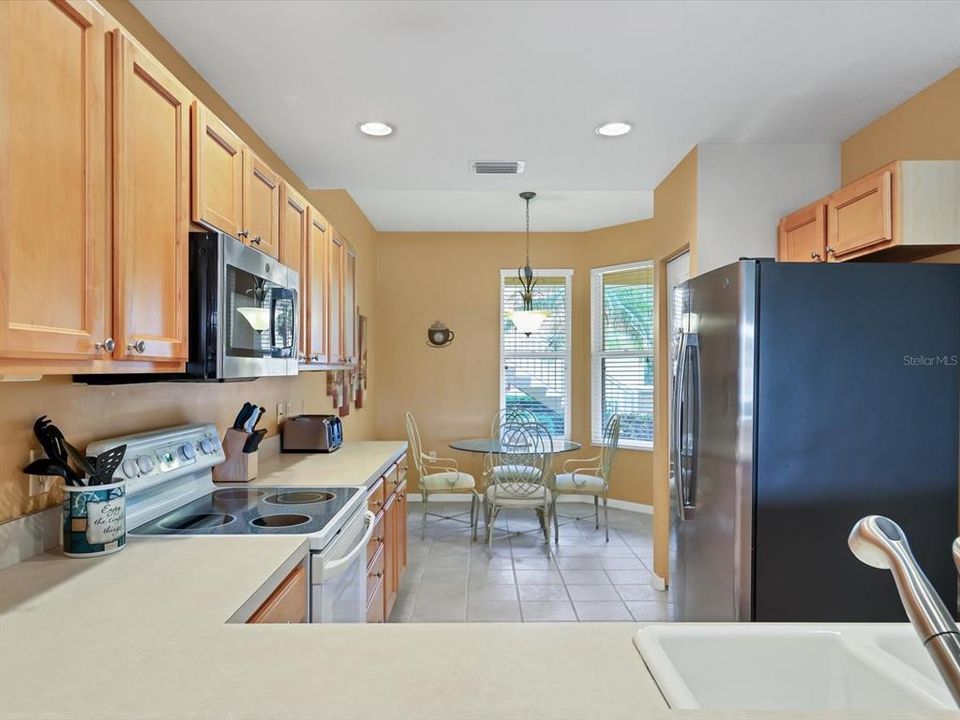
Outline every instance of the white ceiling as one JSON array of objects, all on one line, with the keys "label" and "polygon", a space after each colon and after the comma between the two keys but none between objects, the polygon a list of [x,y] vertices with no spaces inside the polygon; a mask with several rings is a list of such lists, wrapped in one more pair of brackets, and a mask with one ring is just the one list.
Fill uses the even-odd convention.
[{"label": "white ceiling", "polygon": [[[515,194],[527,188],[541,193],[533,208],[534,230],[582,230],[651,216],[653,188],[695,144],[705,142],[838,142],[960,64],[960,2],[737,1],[733,2],[443,1],[133,0],[135,5],[312,188],[346,188],[379,230],[516,230],[523,227],[523,206]],[[526,160],[527,171],[520,177],[473,176],[468,167],[474,159]],[[610,139],[594,136],[594,125],[615,118],[635,123],[631,135]],[[357,132],[357,122],[382,119],[398,127],[390,138],[370,139]]]}]

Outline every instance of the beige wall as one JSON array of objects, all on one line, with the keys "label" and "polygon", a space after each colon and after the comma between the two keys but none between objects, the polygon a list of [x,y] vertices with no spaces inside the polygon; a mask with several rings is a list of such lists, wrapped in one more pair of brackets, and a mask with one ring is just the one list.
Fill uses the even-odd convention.
[{"label": "beige wall", "polygon": [[[222,429],[230,424],[244,399],[267,407],[266,422],[270,436],[276,433],[275,415],[277,402],[292,403],[296,411],[333,413],[332,404],[325,391],[325,373],[303,374],[295,378],[262,379],[248,383],[206,384],[158,384],[106,387],[73,386],[69,377],[51,378],[29,383],[0,383],[0,522],[59,503],[61,495],[58,491],[34,498],[27,498],[27,480],[19,470],[27,463],[29,449],[36,446],[30,429],[34,420],[42,414],[50,415],[73,444],[83,448],[88,441],[117,434],[141,431],[178,423],[212,421]],[[368,399],[364,410],[353,409],[344,422],[347,439],[373,439],[378,386],[373,376],[378,358],[373,334],[378,320],[374,309],[377,232],[344,190],[310,191],[305,185],[127,0],[105,0],[101,4],[136,38],[282,176],[292,184],[358,247],[358,306],[370,320]]]},{"label": "beige wall", "polygon": [[[844,185],[876,168],[894,160],[960,160],[960,69],[956,69],[862,129],[841,144],[841,175]],[[930,258],[924,262],[960,263],[960,249]]]},{"label": "beige wall", "polygon": [[[499,281],[501,268],[513,268],[523,262],[523,235],[519,233],[381,233],[378,257],[378,320],[376,338],[378,347],[391,349],[378,358],[377,380],[380,390],[377,413],[378,437],[398,437],[404,433],[403,414],[411,410],[418,421],[426,450],[457,458],[464,471],[480,474],[481,458],[448,449],[452,439],[488,435],[490,422],[499,405]],[[590,296],[590,268],[641,260],[664,260],[686,246],[695,246],[696,218],[696,154],[694,150],[664,181],[655,193],[654,219],[583,233],[532,233],[531,258],[536,268],[574,269],[572,296],[571,401],[572,439],[588,444],[580,456],[597,452],[588,442],[590,431]],[[648,505],[654,500],[654,452],[622,449],[615,463],[610,495],[615,498]],[[437,319],[443,321],[457,334],[453,344],[441,350],[426,345],[426,328]]]}]

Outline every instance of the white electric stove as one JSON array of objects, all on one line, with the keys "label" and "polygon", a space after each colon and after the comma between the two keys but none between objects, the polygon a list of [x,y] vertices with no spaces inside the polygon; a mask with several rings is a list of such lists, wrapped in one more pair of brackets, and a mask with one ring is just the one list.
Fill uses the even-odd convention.
[{"label": "white electric stove", "polygon": [[197,423],[102,440],[87,446],[87,455],[95,456],[122,443],[128,445],[124,460],[113,479],[126,481],[127,536],[156,538],[284,535],[301,536],[309,542],[311,586],[310,622],[365,622],[366,546],[373,532],[374,516],[366,510],[366,487],[292,487],[213,484],[212,468],[226,459],[214,425]]}]

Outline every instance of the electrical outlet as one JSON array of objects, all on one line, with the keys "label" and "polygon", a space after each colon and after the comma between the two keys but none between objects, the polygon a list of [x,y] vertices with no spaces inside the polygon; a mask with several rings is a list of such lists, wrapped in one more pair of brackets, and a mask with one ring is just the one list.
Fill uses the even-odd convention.
[{"label": "electrical outlet", "polygon": [[287,415],[287,406],[283,403],[278,403],[277,408],[277,419],[276,417],[277,426],[281,425]]},{"label": "electrical outlet", "polygon": [[[53,489],[55,478],[49,476],[29,475],[29,485],[28,496],[31,497],[48,493]],[[36,450],[30,450],[29,461],[31,464],[36,458]]]}]

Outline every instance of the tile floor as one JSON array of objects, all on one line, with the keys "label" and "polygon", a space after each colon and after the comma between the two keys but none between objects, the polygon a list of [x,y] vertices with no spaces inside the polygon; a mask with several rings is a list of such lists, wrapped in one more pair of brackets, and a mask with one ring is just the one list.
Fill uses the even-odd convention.
[{"label": "tile floor", "polygon": [[[595,530],[591,504],[568,504],[560,514],[590,516],[586,519],[560,526],[560,544],[546,548],[533,511],[504,510],[498,519],[492,557],[488,556],[481,527],[477,542],[473,544],[467,524],[428,516],[426,538],[421,541],[421,504],[410,502],[408,564],[390,622],[579,621],[662,621],[672,619],[674,610],[669,593],[656,591],[650,585],[652,561],[652,516],[620,510],[610,509],[610,542],[605,544],[603,529]],[[430,511],[452,514],[468,509],[466,502],[430,502]]]}]

